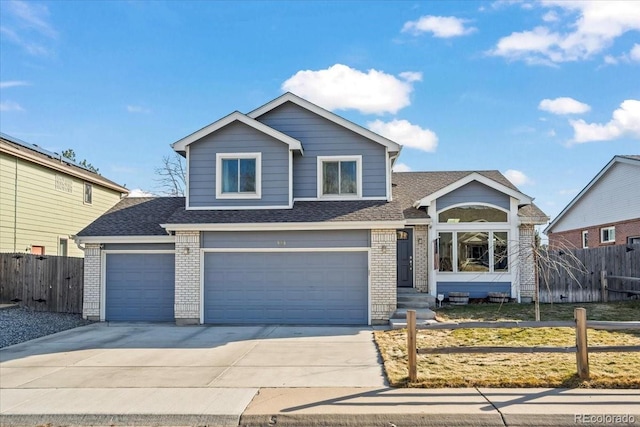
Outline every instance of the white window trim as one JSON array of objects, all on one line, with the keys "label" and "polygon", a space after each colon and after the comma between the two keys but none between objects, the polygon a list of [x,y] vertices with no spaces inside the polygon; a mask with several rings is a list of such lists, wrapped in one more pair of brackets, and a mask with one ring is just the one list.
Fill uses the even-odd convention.
[{"label": "white window trim", "polygon": [[[441,226],[445,226],[453,224],[457,226],[462,226],[468,224],[491,224],[492,226],[495,224],[499,225],[504,224],[510,224],[510,210],[490,203],[482,202],[466,202],[450,205],[437,211],[437,215],[434,221]],[[477,222],[463,223],[465,222],[455,223],[439,222],[439,215],[443,212],[454,208],[463,207],[466,206],[482,206],[487,207],[505,212],[507,215],[507,222]]]},{"label": "white window trim", "polygon": [[581,233],[581,239],[582,247],[583,249],[588,248],[588,230],[583,230]]},{"label": "white window trim", "polygon": [[[253,153],[216,153],[216,199],[261,199],[261,152],[255,152]],[[222,193],[222,160],[226,159],[256,159],[256,189],[255,193]]]},{"label": "white window trim", "polygon": [[[83,183],[83,189],[82,193],[83,197],[83,204],[88,205],[92,205],[93,203],[93,184],[85,181]],[[91,199],[88,203],[87,201],[87,196],[86,198],[87,192],[87,186],[91,186]]]},{"label": "white window trim", "polygon": [[[452,252],[453,264],[452,262],[453,271],[444,271],[436,270],[436,274],[444,276],[468,277],[471,275],[478,277],[485,277],[494,275],[501,277],[510,276],[513,271],[514,256],[519,256],[516,245],[511,242],[512,230],[510,229],[495,227],[483,229],[477,227],[472,229],[464,227],[464,229],[460,228],[449,228],[439,229],[434,233],[437,240],[439,233],[452,233],[453,243]],[[480,271],[458,271],[458,233],[483,232],[488,233],[489,245],[489,271],[484,272]],[[495,258],[494,235],[497,232],[506,232],[507,236],[508,246],[507,244],[508,267],[507,271],[494,271]],[[477,224],[487,224],[485,223],[474,223]]]},{"label": "white window trim", "polygon": [[[324,200],[345,200],[362,199],[362,155],[351,155],[349,156],[317,156],[317,198]],[[354,195],[350,194],[340,195],[325,195],[322,193],[323,173],[323,162],[330,162],[352,161],[356,162],[357,193]]]},{"label": "white window trim", "polygon": [[[69,243],[71,239],[70,238],[68,235],[59,235],[58,238],[58,242],[57,255],[60,256],[69,256]],[[68,254],[64,255],[60,253],[61,243],[62,239],[66,241],[66,247],[67,253]]]},{"label": "white window trim", "polygon": [[[600,242],[603,243],[615,243],[615,226],[610,226],[608,227],[604,227],[600,229]],[[609,240],[604,240],[604,231],[608,231]],[[610,238],[612,233],[610,232],[613,231],[614,237],[613,239]]]}]

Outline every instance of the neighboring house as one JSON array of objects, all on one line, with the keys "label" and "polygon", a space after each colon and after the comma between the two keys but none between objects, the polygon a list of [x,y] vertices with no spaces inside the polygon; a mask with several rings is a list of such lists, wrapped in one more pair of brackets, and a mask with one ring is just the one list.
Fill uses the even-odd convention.
[{"label": "neighboring house", "polygon": [[73,236],[121,200],[121,196],[128,193],[127,189],[56,154],[4,134],[0,134],[0,252],[24,252],[43,255],[53,255],[82,257],[85,253],[74,244]]},{"label": "neighboring house", "polygon": [[640,155],[616,155],[560,213],[543,232],[548,235],[550,248],[590,248],[613,245],[640,243]]},{"label": "neighboring house", "polygon": [[310,324],[367,324],[385,322],[396,309],[399,286],[432,294],[466,291],[473,297],[486,297],[492,291],[506,292],[514,299],[533,296],[534,278],[532,248],[535,224],[547,223],[548,218],[522,193],[497,171],[391,173],[402,146],[294,95],[288,93],[247,114],[235,112],[174,143],[172,148],[187,158],[188,172],[186,198],[125,199],[78,234],[78,241],[85,245],[85,284],[84,317],[101,320],[135,320],[225,324],[259,323]]}]

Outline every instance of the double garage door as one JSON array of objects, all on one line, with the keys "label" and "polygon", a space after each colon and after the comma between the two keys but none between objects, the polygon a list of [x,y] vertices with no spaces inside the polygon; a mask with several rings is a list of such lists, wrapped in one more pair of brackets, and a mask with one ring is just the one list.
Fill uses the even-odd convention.
[{"label": "double garage door", "polygon": [[317,251],[307,250],[296,252],[208,252],[204,254],[204,323],[227,324],[368,324],[368,253],[364,251]]}]

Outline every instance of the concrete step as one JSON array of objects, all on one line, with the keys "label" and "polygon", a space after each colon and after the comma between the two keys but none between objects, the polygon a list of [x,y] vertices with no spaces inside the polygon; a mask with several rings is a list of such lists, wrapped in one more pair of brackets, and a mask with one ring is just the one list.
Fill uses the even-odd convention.
[{"label": "concrete step", "polygon": [[419,301],[436,302],[435,298],[430,295],[426,294],[420,295],[407,295],[399,294],[401,295],[397,295],[397,300],[400,301]]},{"label": "concrete step", "polygon": [[397,304],[397,308],[412,309],[427,309],[435,306],[435,304],[433,303],[422,301],[412,301],[404,302],[398,301]]},{"label": "concrete step", "polygon": [[[400,329],[405,328],[407,327],[406,320],[404,319],[390,319],[389,324],[392,329]],[[438,323],[437,321],[430,319],[422,319],[420,320],[416,320],[416,326],[423,326]]]},{"label": "concrete step", "polygon": [[[435,319],[435,312],[427,308],[418,308],[420,309],[415,309],[416,313],[416,319],[423,320],[428,320]],[[406,319],[407,308],[399,308],[392,314],[391,319]]]}]

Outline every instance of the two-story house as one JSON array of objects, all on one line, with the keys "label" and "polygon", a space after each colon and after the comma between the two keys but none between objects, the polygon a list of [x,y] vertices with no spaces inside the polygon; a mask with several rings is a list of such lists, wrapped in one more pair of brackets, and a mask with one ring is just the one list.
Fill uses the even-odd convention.
[{"label": "two-story house", "polygon": [[127,189],[59,155],[5,134],[0,134],[0,252],[24,252],[41,255],[75,256],[81,258],[85,253],[74,244],[73,236],[114,205],[127,193]]},{"label": "two-story house", "polygon": [[640,243],[640,155],[616,155],[605,166],[578,194],[543,231],[548,235],[550,248],[591,248],[614,245]]},{"label": "two-story house", "polygon": [[248,114],[233,113],[174,143],[174,150],[186,157],[188,173],[186,198],[125,199],[77,235],[85,250],[85,317],[102,320],[175,321],[179,324],[200,323],[228,324],[259,323],[300,324],[369,324],[387,321],[396,308],[398,288],[414,288],[432,295],[465,290],[472,297],[485,297],[488,292],[505,292],[515,299],[533,295],[533,259],[534,225],[549,220],[532,202],[497,171],[391,173],[402,146],[288,92]]}]

